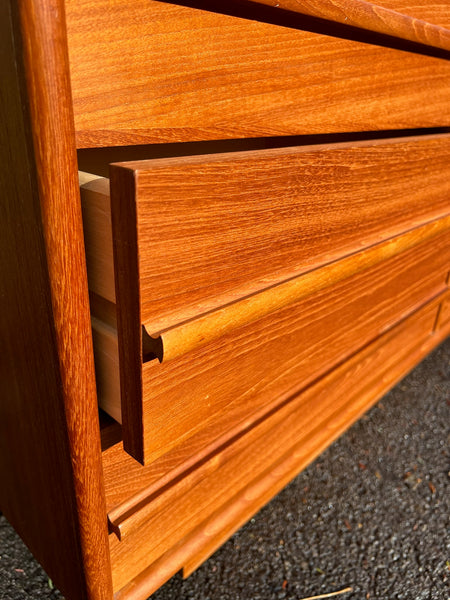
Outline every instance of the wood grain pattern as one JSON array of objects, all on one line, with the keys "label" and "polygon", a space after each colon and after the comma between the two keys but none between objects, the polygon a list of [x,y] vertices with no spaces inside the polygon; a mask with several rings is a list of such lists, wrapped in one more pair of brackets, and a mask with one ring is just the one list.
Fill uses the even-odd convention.
[{"label": "wood grain pattern", "polygon": [[[392,333],[379,340],[338,368],[325,378],[312,390],[306,391],[305,396],[315,394],[315,399],[319,407],[332,388],[332,396],[346,398],[346,403],[340,407],[327,424],[301,441],[258,480],[254,481],[220,509],[190,536],[195,537],[197,542],[197,553],[192,551],[184,558],[183,575],[187,577],[215,552],[226,540],[295,476],[336,439],[354,422],[379,398],[410,371],[415,361],[419,361],[427,350],[443,339],[442,335],[433,340],[427,333],[430,315],[432,319],[436,309],[431,308],[430,312],[412,318],[409,332],[400,326],[395,337]],[[370,379],[369,370],[373,368],[371,385],[365,378]],[[352,377],[357,388],[348,385]],[[399,348],[400,340],[407,347]]]},{"label": "wood grain pattern", "polygon": [[[125,449],[133,454],[136,447],[147,464],[194,435],[199,435],[203,445],[208,446],[243,427],[269,410],[286,396],[301,388],[349,354],[378,335],[390,325],[440,290],[444,289],[449,260],[449,236],[448,232],[353,276],[317,292],[255,322],[226,333],[219,339],[167,363],[148,362],[142,366],[142,405],[127,394],[122,394],[122,404],[129,402],[128,414],[122,416]],[[127,429],[130,414],[143,425],[143,438],[137,437],[133,428]],[[113,370],[114,365],[105,365],[106,372]],[[116,391],[116,405],[121,396]]]},{"label": "wood grain pattern", "polygon": [[412,16],[400,12],[395,2],[389,2],[396,10],[383,6],[383,2],[375,3],[363,0],[252,0],[252,3],[268,5],[283,10],[287,10],[309,15],[376,32],[443,49],[450,50],[450,30]]},{"label": "wood grain pattern", "polygon": [[[211,442],[230,432],[231,426],[241,427],[276,403],[284,396],[302,388],[323,372],[366,343],[439,290],[444,289],[450,255],[450,239],[448,233],[369,269],[241,328],[166,364],[159,364],[155,361],[144,364],[142,369],[143,401],[143,430],[144,462],[151,462],[187,438],[208,427],[210,437],[203,435],[203,442]],[[124,442],[127,449],[127,433],[124,429]]]},{"label": "wood grain pattern", "polygon": [[429,0],[415,0],[412,2],[409,0],[377,0],[377,4],[397,11],[423,21],[427,21],[450,30],[450,14],[448,0],[444,0],[441,2],[429,2]]},{"label": "wood grain pattern", "polygon": [[43,3],[32,0],[1,3],[0,38],[2,46],[1,142],[2,234],[0,238],[2,262],[1,329],[2,341],[0,443],[1,507],[55,583],[69,599],[111,600],[112,594],[103,488],[85,263],[76,164],[76,156],[65,38],[63,1],[53,0]]},{"label": "wood grain pattern", "polygon": [[[147,510],[146,520],[141,520],[140,525],[120,541],[114,536],[110,537],[115,590],[123,589],[117,593],[117,598],[143,599],[185,564],[194,564],[196,555],[201,556],[207,547],[229,533],[263,504],[321,451],[380,396],[412,367],[440,338],[430,335],[437,308],[436,302],[388,333],[300,395],[295,397],[245,434],[162,491],[159,496],[148,498],[150,504],[145,508],[141,503],[140,510]],[[175,528],[180,542],[173,544]],[[131,577],[135,577],[131,585],[126,585]]]},{"label": "wood grain pattern", "polygon": [[377,0],[376,4],[412,17],[416,19],[419,19],[450,30],[450,13],[448,0],[430,2],[429,0]]},{"label": "wood grain pattern", "polygon": [[[143,384],[142,375],[143,350],[142,345],[142,324],[139,291],[139,279],[138,264],[134,257],[138,256],[139,250],[137,239],[129,235],[129,231],[135,231],[137,227],[137,206],[119,202],[111,212],[112,227],[116,234],[113,247],[113,257],[115,276],[116,292],[126,287],[130,293],[117,297],[117,331],[121,332],[118,343],[121,393],[125,401],[121,402],[120,412],[128,452],[143,464],[144,460],[142,440],[144,433],[144,421],[142,417],[142,403],[133,402],[133,399],[141,397]],[[133,173],[129,170],[117,176],[117,171],[111,173],[111,188],[118,197],[128,197],[134,193],[135,182]],[[125,400],[128,394],[131,401]]]},{"label": "wood grain pattern", "polygon": [[94,290],[100,296],[115,304],[115,291],[111,216],[109,194],[109,180],[91,175],[87,173],[79,172],[79,178],[83,223],[83,229],[86,252],[86,261],[88,265],[88,279],[89,289]]},{"label": "wood grain pattern", "polygon": [[69,50],[78,148],[86,147],[200,140],[446,126],[450,120],[448,100],[450,63],[445,60],[334,37],[275,25],[152,0],[66,0]]},{"label": "wood grain pattern", "polygon": [[[450,135],[419,138],[301,147],[144,161],[129,162],[111,166],[112,211],[132,210],[137,212],[136,220],[129,223],[122,217],[116,219],[113,233],[118,251],[124,256],[124,273],[138,273],[139,281],[133,281],[129,275],[118,288],[120,299],[140,288],[140,324],[144,324],[149,334],[155,336],[176,325],[265,289],[447,213],[450,182],[446,175],[450,157]],[[107,256],[103,262],[111,261],[109,243],[103,251]],[[140,250],[130,254],[127,240]],[[103,281],[92,290],[103,294]]]},{"label": "wood grain pattern", "polygon": [[147,337],[144,341],[144,356],[155,354],[162,362],[177,358],[224,335],[243,325],[247,325],[320,291],[324,291],[331,286],[372,267],[446,231],[450,231],[450,216],[448,216],[403,234],[384,243],[378,244],[363,251],[317,269],[246,298],[161,333],[160,340]]},{"label": "wood grain pattern", "polygon": [[[138,262],[129,263],[128,256],[138,256],[141,247],[128,234],[140,224],[140,211],[123,203],[112,217],[123,226],[124,237],[116,236],[115,260],[119,288],[130,282],[136,286],[130,296],[119,298],[117,324],[126,342],[120,351],[120,370],[129,378],[132,397],[144,386],[160,407],[147,402],[136,409],[140,416],[130,424],[143,456],[143,440],[148,460],[161,456],[155,429],[161,423],[160,441],[170,450],[147,468],[139,466],[114,443],[121,429],[110,426],[104,460],[111,526],[123,539],[112,534],[108,543],[83,235],[76,167],[75,130],[78,146],[278,135],[403,127],[426,127],[448,125],[448,64],[443,60],[314,33],[155,1],[93,0],[21,0],[0,5],[0,36],[2,87],[0,110],[2,212],[0,321],[3,350],[0,366],[0,505],[68,600],[113,600],[109,546],[112,552],[115,598],[143,598],[179,566],[191,570],[224,538],[357,417],[368,404],[445,335],[450,327],[438,320],[436,306],[446,307],[442,297],[444,264],[448,272],[448,240],[441,236],[370,270],[338,284],[311,301],[281,310],[189,354],[199,367],[198,373],[184,356],[167,365],[147,364],[143,381]],[[103,225],[101,232],[84,221],[92,279],[100,284],[91,296],[94,336],[109,336],[103,356],[115,356],[114,374],[98,384],[117,389],[117,347],[112,329],[116,321],[111,263],[98,249],[111,245],[107,209],[95,216]],[[413,227],[443,215],[443,188],[437,174],[445,155],[435,150],[409,173],[409,201],[392,208],[391,219],[366,232],[372,244],[398,227]],[[136,188],[134,170],[114,168],[112,181],[117,197],[128,197]],[[106,182],[84,179],[83,186],[102,200],[107,197]],[[414,172],[428,166],[426,195],[417,195],[414,187],[424,183]],[[73,96],[70,88],[64,5],[67,9]],[[367,188],[389,175],[389,168],[369,175]],[[351,358],[349,354],[381,335],[373,345]],[[218,395],[207,396],[211,370]],[[418,313],[413,312],[436,293],[440,297]],[[279,269],[257,275],[265,285]],[[138,353],[125,352],[129,340],[138,342]],[[267,230],[272,241],[284,238],[279,230]],[[266,228],[278,216],[266,208]],[[337,239],[345,239],[346,231],[326,230]],[[230,173],[224,168],[221,184],[225,192]],[[277,255],[281,266],[293,247]],[[181,174],[196,162],[180,161]],[[135,414],[125,403],[125,421]],[[361,199],[351,210],[366,210]],[[117,250],[121,242],[128,247],[124,255]],[[265,368],[268,381],[257,380]],[[332,374],[324,372],[345,360]],[[94,319],[101,312],[107,324]],[[339,164],[331,178],[338,181]],[[324,212],[331,223],[334,211]]]}]

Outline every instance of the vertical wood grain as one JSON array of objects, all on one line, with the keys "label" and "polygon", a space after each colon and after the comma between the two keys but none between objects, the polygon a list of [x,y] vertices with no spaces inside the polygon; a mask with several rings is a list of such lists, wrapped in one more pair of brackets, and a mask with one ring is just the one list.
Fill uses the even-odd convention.
[{"label": "vertical wood grain", "polygon": [[94,371],[72,112],[65,31],[63,0],[22,0],[1,4],[2,67],[6,72],[2,82],[2,158],[1,163],[2,195],[2,220],[1,253],[2,258],[1,333],[3,347],[1,365],[1,441],[0,476],[2,481],[0,499],[2,509],[68,600],[110,600],[112,596]]},{"label": "vertical wood grain", "polygon": [[[122,233],[117,235],[113,249],[117,306],[117,326],[123,337],[123,344],[119,344],[120,382],[127,381],[130,386],[122,391],[121,420],[123,427],[124,448],[139,462],[144,463],[144,452],[142,441],[144,433],[142,395],[142,344],[140,288],[140,279],[138,255],[138,239],[130,235],[130,231],[137,229],[137,204],[131,205],[122,201],[126,198],[135,198],[136,179],[134,171],[129,169],[111,171],[111,218],[113,230],[119,230],[119,224],[123,225]],[[127,285],[131,294],[118,296],[118,291]],[[136,401],[129,402],[129,397]]]}]

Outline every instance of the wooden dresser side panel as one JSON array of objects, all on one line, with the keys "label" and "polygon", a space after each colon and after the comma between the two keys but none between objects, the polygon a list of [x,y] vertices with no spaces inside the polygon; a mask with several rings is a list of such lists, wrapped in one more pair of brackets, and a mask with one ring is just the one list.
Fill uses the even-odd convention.
[{"label": "wooden dresser side panel", "polygon": [[0,3],[0,44],[2,92],[0,96],[0,142],[1,218],[0,253],[1,260],[0,329],[2,348],[0,366],[0,508],[68,600],[111,600],[112,596],[101,463],[100,446],[80,209],[77,191],[75,146],[71,116],[70,93],[67,89],[67,57],[65,45],[63,3],[58,0],[38,1],[23,0]]}]

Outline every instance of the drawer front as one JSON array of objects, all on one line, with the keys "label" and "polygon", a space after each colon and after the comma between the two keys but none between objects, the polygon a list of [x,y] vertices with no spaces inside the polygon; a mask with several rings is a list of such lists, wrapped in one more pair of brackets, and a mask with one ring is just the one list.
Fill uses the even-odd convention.
[{"label": "drawer front", "polygon": [[[111,195],[113,230],[118,264],[118,302],[132,305],[139,298],[140,321],[152,336],[181,323],[275,285],[348,254],[355,252],[448,213],[450,186],[447,169],[450,162],[450,135],[432,137],[355,145],[343,144],[122,163],[111,168]],[[97,292],[103,296],[109,292],[100,287]]]},{"label": "drawer front", "polygon": [[[442,59],[346,39],[347,28],[333,38],[333,28],[317,22],[304,32],[305,17],[286,12],[280,22],[279,11],[272,9],[268,18],[266,8],[247,2],[246,18],[150,0],[95,0],[65,0],[73,98],[78,147],[85,147],[199,140],[399,129],[449,125],[449,99],[450,63]],[[236,8],[224,7],[224,11],[244,11],[243,2]]]},{"label": "drawer front", "polygon": [[[446,288],[446,278],[450,261],[450,233],[445,233],[376,265],[272,314],[222,336],[217,340],[168,362],[150,361],[142,365],[137,377],[130,376],[121,363],[122,384],[126,390],[122,397],[122,417],[125,448],[143,463],[150,463],[173,448],[187,446],[186,459],[208,447],[219,445],[269,412],[371,341],[425,302]],[[116,369],[114,347],[102,339],[104,368],[107,374]],[[134,390],[139,385],[137,401],[130,403],[129,389]],[[118,389],[115,394],[116,407],[120,402]],[[112,401],[106,397],[105,408]]]},{"label": "drawer front", "polygon": [[150,462],[193,435],[198,437],[205,446],[238,431],[299,390],[362,347],[431,297],[445,289],[445,281],[450,259],[450,235],[446,234],[299,302],[230,333],[207,345],[166,363],[151,361],[144,364],[142,374],[143,398],[143,442],[145,462]]},{"label": "drawer front", "polygon": [[[231,533],[254,513],[315,457],[426,354],[424,342],[433,338],[431,332],[436,316],[437,306],[435,302],[416,313],[357,354],[236,440],[169,485],[162,486],[160,492],[150,494],[145,500],[141,493],[133,512],[128,505],[121,515],[110,515],[121,534],[121,541],[113,534],[109,537],[115,591],[121,590],[134,577],[139,577],[143,597],[151,593],[169,577],[184,566],[188,572]],[[104,456],[108,501],[114,505],[121,500],[119,491],[122,487],[122,499],[130,494],[130,490],[144,490],[145,485],[161,468],[158,463],[143,468],[111,448]]]}]

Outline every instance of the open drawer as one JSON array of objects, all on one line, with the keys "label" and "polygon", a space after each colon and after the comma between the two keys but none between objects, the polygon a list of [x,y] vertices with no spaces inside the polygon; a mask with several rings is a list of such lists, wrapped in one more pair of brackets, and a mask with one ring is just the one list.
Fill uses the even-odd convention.
[{"label": "open drawer", "polygon": [[[450,184],[444,173],[450,158],[450,137],[445,135],[416,139],[294,148],[112,164],[111,179],[84,178],[82,193],[98,372],[101,405],[123,424],[124,447],[141,462],[150,462],[194,435],[205,445],[218,444],[251,421],[259,418],[370,341],[445,288],[450,259],[448,203]],[[109,185],[112,210],[109,214]]]}]

